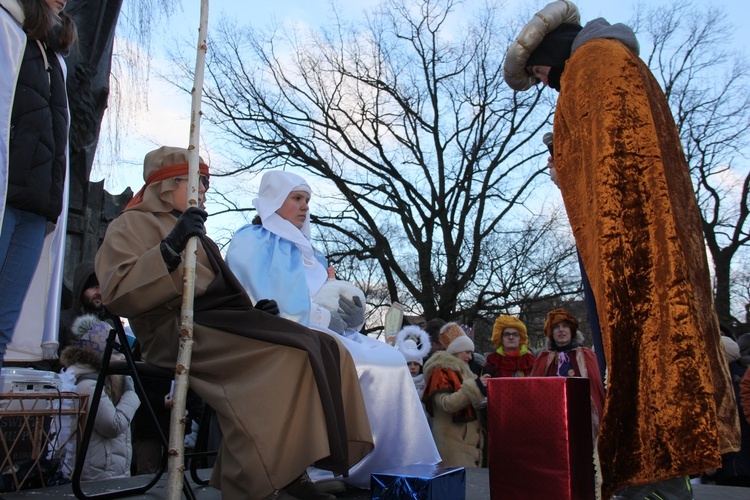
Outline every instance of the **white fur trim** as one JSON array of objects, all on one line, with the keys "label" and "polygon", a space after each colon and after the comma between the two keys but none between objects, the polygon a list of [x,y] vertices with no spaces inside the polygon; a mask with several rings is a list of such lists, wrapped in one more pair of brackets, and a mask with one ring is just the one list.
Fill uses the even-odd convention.
[{"label": "white fur trim", "polygon": [[426,378],[429,378],[431,372],[437,368],[446,368],[457,372],[462,380],[471,377],[473,378],[473,375],[469,368],[468,364],[455,356],[444,351],[438,351],[431,356],[424,364],[424,374]]},{"label": "white fur trim", "polygon": [[74,321],[71,326],[71,331],[80,337],[86,334],[102,321],[98,317],[93,314],[85,314],[77,317]]},{"label": "white fur trim", "polygon": [[421,366],[431,349],[431,343],[428,333],[417,326],[410,325],[403,328],[398,332],[395,345],[408,362],[413,361],[418,362]]},{"label": "white fur trim", "polygon": [[476,407],[484,401],[485,397],[481,393],[479,389],[477,384],[481,382],[473,380],[465,379],[462,383],[462,388],[466,393],[472,405],[472,406]]}]

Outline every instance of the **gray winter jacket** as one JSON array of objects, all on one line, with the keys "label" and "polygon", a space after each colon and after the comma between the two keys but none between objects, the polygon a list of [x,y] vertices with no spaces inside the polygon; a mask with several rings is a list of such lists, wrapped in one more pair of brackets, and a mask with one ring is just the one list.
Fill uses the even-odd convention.
[{"label": "gray winter jacket", "polygon": [[[82,476],[83,481],[97,480],[130,475],[132,456],[131,431],[130,424],[137,409],[141,402],[132,387],[132,381],[125,382],[125,389],[117,405],[103,391],[96,417],[94,429],[88,449]],[[96,384],[96,378],[84,376],[98,373],[98,369],[84,362],[80,356],[74,356],[77,362],[69,365],[65,370],[78,378],[76,393],[89,395],[89,406]],[[85,351],[79,347],[66,347],[66,354],[70,356],[72,350]]]}]

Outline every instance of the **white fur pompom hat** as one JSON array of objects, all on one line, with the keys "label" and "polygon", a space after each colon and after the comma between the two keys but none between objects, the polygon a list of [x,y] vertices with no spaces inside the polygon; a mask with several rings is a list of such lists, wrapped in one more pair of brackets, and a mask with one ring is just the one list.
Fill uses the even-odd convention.
[{"label": "white fur pompom hat", "polygon": [[396,342],[396,346],[405,358],[407,362],[416,362],[422,365],[424,360],[431,350],[431,344],[429,334],[417,326],[411,325],[403,328],[397,335]]}]

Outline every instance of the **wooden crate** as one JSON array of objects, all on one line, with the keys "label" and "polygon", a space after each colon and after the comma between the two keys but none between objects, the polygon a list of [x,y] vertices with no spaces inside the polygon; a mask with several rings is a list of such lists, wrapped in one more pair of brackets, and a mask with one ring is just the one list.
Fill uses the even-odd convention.
[{"label": "wooden crate", "polygon": [[[81,395],[69,392],[46,392],[42,393],[0,393],[0,474],[4,477],[11,476],[14,490],[29,488],[31,484],[45,485],[43,466],[46,458],[59,458],[60,452],[64,453],[69,443],[73,445],[77,454],[86,419],[88,395]],[[71,426],[71,432],[62,442],[59,438],[59,431],[63,425],[64,417],[69,417],[75,420]],[[19,470],[19,464],[30,460],[31,464],[24,473]],[[67,476],[73,471],[66,471]]]}]

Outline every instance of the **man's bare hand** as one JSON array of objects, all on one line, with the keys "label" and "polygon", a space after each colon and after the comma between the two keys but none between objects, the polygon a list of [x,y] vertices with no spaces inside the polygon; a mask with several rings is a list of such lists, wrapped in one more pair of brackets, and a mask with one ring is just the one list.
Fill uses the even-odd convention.
[{"label": "man's bare hand", "polygon": [[553,160],[552,156],[548,157],[547,168],[548,168],[551,180],[559,187],[556,169]]}]

